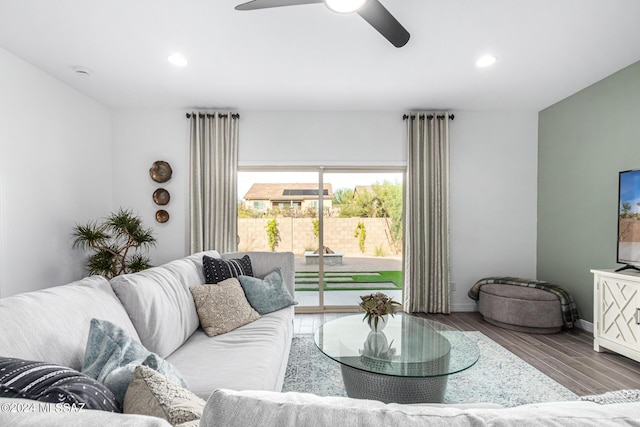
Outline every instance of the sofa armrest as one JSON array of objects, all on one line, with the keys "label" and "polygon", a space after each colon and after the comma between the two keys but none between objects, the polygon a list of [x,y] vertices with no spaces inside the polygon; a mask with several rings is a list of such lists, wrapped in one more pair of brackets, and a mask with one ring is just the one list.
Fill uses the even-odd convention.
[{"label": "sofa armrest", "polygon": [[169,423],[164,419],[150,416],[116,413],[98,410],[83,409],[78,405],[47,403],[33,400],[13,398],[0,398],[0,426],[20,427],[35,426],[43,427],[76,426],[109,427],[113,426],[124,427],[170,427]]},{"label": "sofa armrest", "polygon": [[279,266],[282,272],[283,278],[292,297],[295,298],[295,261],[293,252],[273,252],[249,251],[247,252],[233,252],[221,254],[224,259],[235,258],[240,258],[247,254],[250,257],[255,277],[262,278]]},{"label": "sofa armrest", "polygon": [[327,427],[348,425],[421,427],[428,426],[456,427],[481,426],[519,427],[526,426],[546,427],[563,426],[598,427],[605,425],[636,425],[640,415],[640,404],[634,403],[603,405],[585,401],[550,402],[512,407],[495,407],[491,405],[444,405],[440,406],[388,404],[376,401],[290,392],[284,393],[251,390],[239,391],[219,389],[213,392],[206,404],[199,427],[243,427],[249,425],[255,420],[260,420],[260,425],[264,427],[291,425],[298,427]]}]

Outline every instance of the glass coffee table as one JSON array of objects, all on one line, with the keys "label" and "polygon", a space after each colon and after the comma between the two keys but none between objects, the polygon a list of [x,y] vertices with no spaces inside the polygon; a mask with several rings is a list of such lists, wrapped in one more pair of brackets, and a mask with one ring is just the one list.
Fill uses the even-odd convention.
[{"label": "glass coffee table", "polygon": [[327,356],[340,363],[346,391],[349,397],[378,400],[387,403],[414,403],[443,402],[448,376],[466,370],[475,364],[479,358],[478,346],[461,332],[438,322],[398,312],[394,317],[389,317],[383,330],[376,332],[372,331],[361,315],[344,316],[323,324],[315,333],[315,344]]}]

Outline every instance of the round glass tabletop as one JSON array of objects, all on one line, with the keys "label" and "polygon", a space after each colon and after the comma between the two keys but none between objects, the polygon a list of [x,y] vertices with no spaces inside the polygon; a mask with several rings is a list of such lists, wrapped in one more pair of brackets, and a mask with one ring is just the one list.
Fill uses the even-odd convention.
[{"label": "round glass tabletop", "polygon": [[347,366],[369,372],[392,376],[422,378],[449,375],[465,370],[474,365],[480,356],[476,343],[467,337],[463,332],[434,321],[398,312],[394,317],[389,316],[383,331],[373,332],[363,319],[364,315],[353,315],[341,317],[323,324],[315,333],[314,342],[322,352],[332,359]]}]

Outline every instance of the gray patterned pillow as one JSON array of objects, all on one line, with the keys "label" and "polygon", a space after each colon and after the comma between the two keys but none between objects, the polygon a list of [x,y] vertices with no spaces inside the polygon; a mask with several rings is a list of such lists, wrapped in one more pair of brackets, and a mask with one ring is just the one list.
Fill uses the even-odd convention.
[{"label": "gray patterned pillow", "polygon": [[213,285],[202,285],[190,287],[202,328],[209,337],[220,335],[252,322],[260,318],[260,316],[252,307],[249,303],[241,286],[237,278],[230,278]]},{"label": "gray patterned pillow", "polygon": [[174,425],[200,420],[206,402],[188,390],[169,380],[165,376],[150,368],[140,365],[135,368],[134,374],[124,399],[124,413],[147,415],[162,418]]}]

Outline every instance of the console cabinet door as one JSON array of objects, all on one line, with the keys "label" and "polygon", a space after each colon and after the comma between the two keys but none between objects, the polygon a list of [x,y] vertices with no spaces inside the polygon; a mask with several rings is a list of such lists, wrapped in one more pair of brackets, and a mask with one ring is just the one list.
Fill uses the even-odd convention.
[{"label": "console cabinet door", "polygon": [[[598,338],[634,350],[640,349],[640,283],[603,275],[599,276],[598,291],[599,297],[596,301],[597,307],[596,313],[598,317],[596,334]],[[606,347],[606,342],[600,342]]]}]

